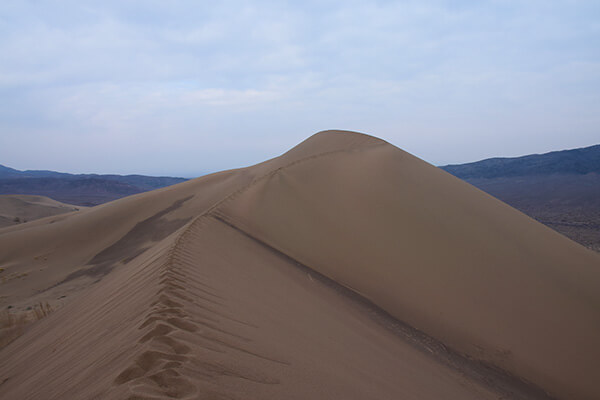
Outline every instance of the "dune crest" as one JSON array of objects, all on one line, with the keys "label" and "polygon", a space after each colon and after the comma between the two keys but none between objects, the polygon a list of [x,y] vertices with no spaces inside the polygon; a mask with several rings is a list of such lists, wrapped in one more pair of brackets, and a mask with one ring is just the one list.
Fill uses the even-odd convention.
[{"label": "dune crest", "polygon": [[[354,132],[328,131],[316,134],[283,155],[252,167],[219,173],[36,224],[22,230],[0,230],[0,263],[12,272],[29,271],[28,277],[4,283],[5,299],[20,307],[65,293],[73,299],[0,352],[0,390],[12,398],[199,398],[462,398],[560,398],[593,399],[600,396],[595,380],[600,372],[600,273],[598,256],[469,185],[379,139]],[[43,264],[32,267],[32,256],[44,255]]]}]

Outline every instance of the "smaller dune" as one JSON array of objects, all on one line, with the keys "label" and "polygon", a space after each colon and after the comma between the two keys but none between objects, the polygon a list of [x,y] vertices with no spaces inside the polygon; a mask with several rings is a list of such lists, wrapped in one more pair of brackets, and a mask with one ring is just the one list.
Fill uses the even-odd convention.
[{"label": "smaller dune", "polygon": [[0,228],[19,224],[30,221],[36,220],[42,218],[79,210],[86,207],[77,206],[60,202],[44,196],[26,195],[0,195]]}]

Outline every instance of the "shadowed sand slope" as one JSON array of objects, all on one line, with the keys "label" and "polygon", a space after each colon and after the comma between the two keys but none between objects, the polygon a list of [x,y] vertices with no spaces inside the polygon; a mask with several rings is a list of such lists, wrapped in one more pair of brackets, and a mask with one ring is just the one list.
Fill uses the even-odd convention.
[{"label": "shadowed sand slope", "polygon": [[[349,132],[329,131],[315,135],[282,156],[248,168],[224,172],[113,202],[51,221],[44,220],[0,231],[0,263],[13,273],[29,271],[28,275],[2,284],[4,299],[24,307],[33,300],[68,293],[64,306],[0,351],[0,392],[10,398],[241,398],[337,398],[426,399],[549,398],[594,399],[600,396],[595,380],[600,373],[600,257],[478,190],[377,138]],[[45,257],[43,265],[34,264],[38,255]]]}]

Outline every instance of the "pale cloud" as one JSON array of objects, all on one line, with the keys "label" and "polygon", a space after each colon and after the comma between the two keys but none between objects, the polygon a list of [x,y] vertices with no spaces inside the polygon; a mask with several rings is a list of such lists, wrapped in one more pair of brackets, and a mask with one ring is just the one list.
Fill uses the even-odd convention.
[{"label": "pale cloud", "polygon": [[0,163],[19,168],[44,168],[77,171],[164,173],[191,175],[254,163],[282,152],[316,131],[335,127],[373,133],[434,163],[467,161],[495,155],[510,155],[595,144],[599,140],[600,111],[600,7],[596,1],[449,1],[309,2],[297,3],[227,1],[207,4],[191,1],[157,2],[2,2],[0,12]]}]

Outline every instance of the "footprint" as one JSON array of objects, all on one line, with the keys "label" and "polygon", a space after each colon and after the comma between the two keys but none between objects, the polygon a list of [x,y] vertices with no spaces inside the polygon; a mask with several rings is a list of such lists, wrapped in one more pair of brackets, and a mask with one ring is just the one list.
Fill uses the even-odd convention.
[{"label": "footprint", "polygon": [[166,321],[170,324],[178,328],[188,332],[194,332],[198,330],[198,327],[194,324],[193,323],[183,319],[179,318],[170,318]]},{"label": "footprint", "polygon": [[181,308],[184,306],[183,305],[173,300],[164,294],[161,294],[158,300],[152,303],[151,306],[158,305],[156,304],[161,304],[167,307],[172,308]]},{"label": "footprint", "polygon": [[163,394],[171,398],[182,398],[193,394],[196,390],[195,386],[188,380],[181,377],[179,373],[172,369],[164,369],[148,377],[153,381],[162,389]]},{"label": "footprint", "polygon": [[154,368],[160,366],[161,361],[178,361],[183,362],[188,359],[184,356],[174,354],[170,354],[158,351],[149,350],[145,352],[138,356],[136,360],[136,364],[143,370],[147,372]]},{"label": "footprint", "polygon": [[159,336],[155,337],[153,341],[164,344],[168,346],[177,354],[187,354],[192,350],[188,346],[168,336]]},{"label": "footprint", "polygon": [[170,326],[163,324],[159,324],[153,329],[149,332],[143,337],[139,340],[139,343],[145,343],[145,342],[158,336],[164,336],[171,332],[174,328]]},{"label": "footprint", "polygon": [[145,372],[142,368],[136,365],[128,368],[123,371],[115,378],[114,382],[117,384],[122,384],[137,378],[144,376]]}]

